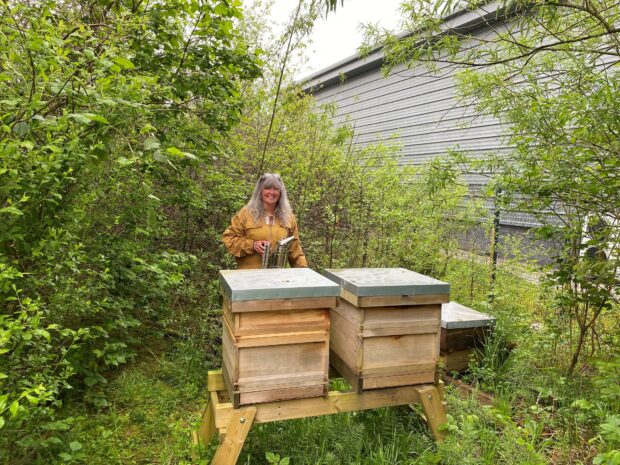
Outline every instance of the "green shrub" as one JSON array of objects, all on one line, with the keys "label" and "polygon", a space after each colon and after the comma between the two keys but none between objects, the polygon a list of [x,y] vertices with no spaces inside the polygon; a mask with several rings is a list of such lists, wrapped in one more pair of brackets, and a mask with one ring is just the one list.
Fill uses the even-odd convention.
[{"label": "green shrub", "polygon": [[0,305],[11,309],[11,313],[0,315],[0,460],[7,463],[18,463],[29,458],[25,451],[49,447],[59,442],[57,432],[69,429],[73,418],[57,419],[58,411],[63,406],[62,395],[73,386],[69,383],[75,374],[75,370],[69,359],[89,337],[88,330],[74,330],[47,323],[38,301],[33,300],[21,293],[14,281],[23,275],[12,267],[0,263]]}]

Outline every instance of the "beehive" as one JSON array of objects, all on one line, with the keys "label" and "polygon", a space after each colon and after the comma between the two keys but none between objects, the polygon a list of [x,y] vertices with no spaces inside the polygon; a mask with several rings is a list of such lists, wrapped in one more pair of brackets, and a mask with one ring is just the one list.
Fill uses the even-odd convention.
[{"label": "beehive", "polygon": [[297,268],[293,269],[227,270],[220,271],[220,287],[224,298],[223,313],[223,372],[228,391],[235,406],[288,399],[321,396],[327,393],[330,321],[328,308],[337,306],[339,288],[336,284],[310,269]]},{"label": "beehive", "polygon": [[330,350],[330,363],[359,393],[363,390],[428,383],[435,380],[436,365],[439,358],[439,347],[441,304],[449,301],[449,284],[402,268],[363,268],[359,269],[330,269],[324,271],[324,275],[340,285],[340,306],[330,308],[331,329]]},{"label": "beehive", "polygon": [[462,371],[468,368],[470,356],[475,348],[481,348],[488,333],[495,324],[495,319],[487,315],[455,302],[450,302],[442,306],[440,348],[446,371]]}]

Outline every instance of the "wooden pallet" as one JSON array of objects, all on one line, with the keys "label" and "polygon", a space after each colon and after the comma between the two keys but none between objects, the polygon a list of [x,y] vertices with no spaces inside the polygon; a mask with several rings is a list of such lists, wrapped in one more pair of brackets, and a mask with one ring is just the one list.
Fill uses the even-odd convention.
[{"label": "wooden pallet", "polygon": [[440,426],[446,423],[447,419],[443,403],[443,385],[422,385],[380,389],[359,393],[330,391],[327,396],[264,403],[235,408],[229,400],[221,369],[208,372],[208,388],[210,399],[203,413],[201,426],[194,436],[195,443],[209,444],[217,431],[220,443],[211,464],[216,465],[232,465],[236,464],[246,438],[253,424],[365,410],[370,409],[403,405],[420,404],[437,442],[443,440],[444,432],[440,430]]}]

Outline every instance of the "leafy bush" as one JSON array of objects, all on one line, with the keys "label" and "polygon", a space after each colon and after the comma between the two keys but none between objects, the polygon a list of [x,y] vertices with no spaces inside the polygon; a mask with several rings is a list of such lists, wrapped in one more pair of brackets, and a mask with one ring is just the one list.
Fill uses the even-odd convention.
[{"label": "leafy bush", "polygon": [[11,309],[12,313],[0,315],[0,432],[0,458],[12,464],[28,457],[22,451],[37,447],[47,447],[59,441],[54,432],[68,429],[71,419],[56,421],[57,412],[62,405],[61,396],[66,389],[71,389],[70,380],[76,372],[69,359],[72,355],[89,336],[87,329],[74,330],[62,327],[57,324],[48,324],[38,302],[24,295],[14,281],[24,275],[14,268],[0,263],[0,305]]},{"label": "leafy bush", "polygon": [[[203,186],[222,181],[211,175],[221,138],[238,119],[241,106],[238,91],[240,81],[258,75],[257,56],[248,51],[235,25],[242,14],[237,4],[211,1],[98,2],[45,0],[36,2],[4,2],[0,7],[0,271],[0,323],[2,351],[0,389],[2,429],[0,457],[13,462],[27,461],[58,439],[52,431],[69,427],[54,420],[59,408],[72,392],[76,399],[87,392],[87,397],[103,404],[92,395],[114,369],[132,358],[142,338],[158,336],[175,324],[176,301],[194,290],[186,282],[197,262],[189,247],[192,231],[185,227],[198,212],[224,210]],[[77,457],[83,453],[78,440],[67,454]],[[215,237],[208,237],[209,248],[215,249]]]}]

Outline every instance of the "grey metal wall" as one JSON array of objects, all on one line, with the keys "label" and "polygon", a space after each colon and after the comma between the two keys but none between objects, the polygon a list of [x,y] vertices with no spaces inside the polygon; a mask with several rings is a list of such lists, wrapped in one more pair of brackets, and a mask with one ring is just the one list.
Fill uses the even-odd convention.
[{"label": "grey metal wall", "polygon": [[[418,165],[445,154],[450,149],[458,149],[475,157],[491,152],[502,152],[508,149],[500,137],[501,127],[499,122],[489,117],[476,117],[473,109],[455,100],[455,86],[452,69],[444,69],[439,77],[422,68],[411,70],[398,70],[384,78],[381,69],[377,68],[346,80],[340,85],[320,88],[315,94],[318,104],[335,104],[337,108],[334,120],[336,124],[350,123],[355,129],[356,144],[363,145],[395,138],[402,146],[401,163]],[[472,184],[484,183],[485,179],[471,177],[466,180]]]},{"label": "grey metal wall", "polygon": [[[337,125],[346,124],[354,126],[355,144],[359,146],[381,142],[393,142],[400,146],[400,164],[420,165],[455,149],[474,157],[480,157],[488,153],[504,154],[512,150],[503,137],[501,123],[489,116],[478,116],[473,108],[457,100],[454,75],[457,70],[453,65],[442,65],[437,72],[431,72],[423,65],[412,69],[396,68],[386,78],[379,63],[372,67],[343,81],[316,87],[313,93],[319,105],[332,104],[336,106],[336,115],[334,121]],[[532,226],[538,224],[531,216],[519,213],[507,213],[502,216],[502,224],[520,226]],[[464,180],[476,191],[488,181],[487,177],[479,175],[466,175]],[[488,37],[489,29],[477,32],[477,37]],[[350,69],[356,65],[349,61],[342,68]],[[338,71],[337,65],[331,71]]]}]

